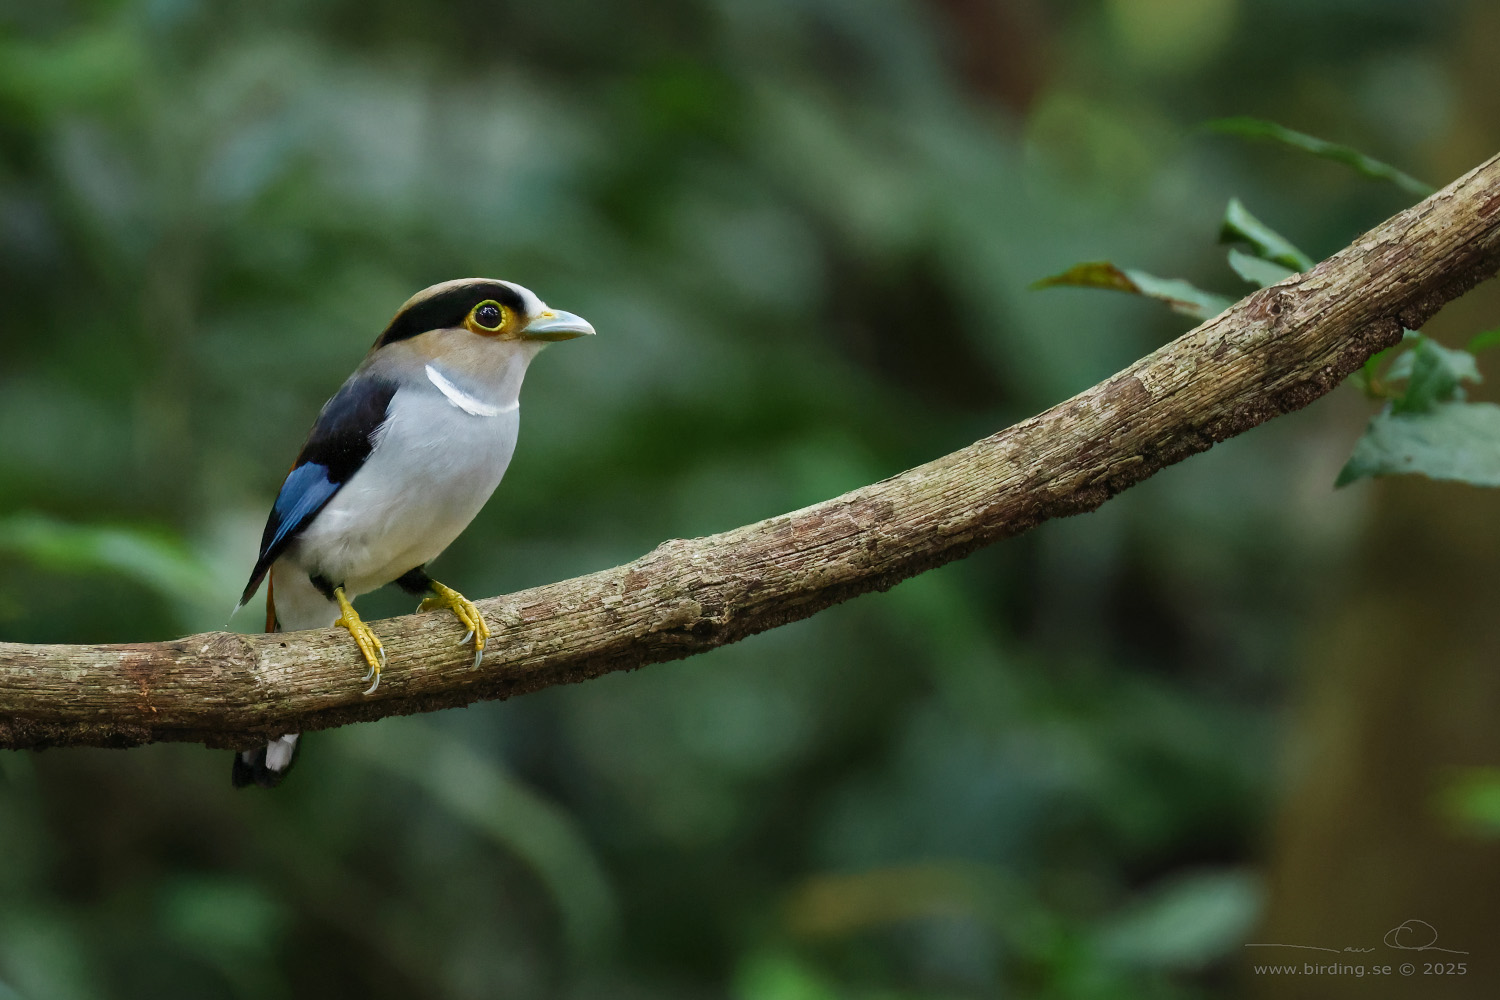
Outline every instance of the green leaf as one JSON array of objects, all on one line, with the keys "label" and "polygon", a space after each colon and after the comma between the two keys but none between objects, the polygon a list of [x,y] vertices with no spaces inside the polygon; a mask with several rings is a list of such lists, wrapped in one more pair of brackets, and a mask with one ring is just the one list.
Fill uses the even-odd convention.
[{"label": "green leaf", "polygon": [[1487,403],[1444,402],[1422,412],[1396,412],[1391,407],[1374,416],[1334,484],[1341,487],[1366,476],[1417,474],[1433,479],[1459,481],[1481,486],[1500,486],[1500,406]]},{"label": "green leaf", "polygon": [[1392,407],[1396,413],[1417,413],[1429,411],[1439,403],[1463,399],[1462,382],[1482,382],[1474,356],[1467,351],[1448,349],[1419,333],[1408,337],[1412,347],[1396,358],[1386,375],[1386,381],[1405,379],[1409,381],[1404,391],[1393,396]]},{"label": "green leaf", "polygon": [[1126,269],[1123,274],[1137,287],[1139,293],[1167,304],[1175,311],[1202,321],[1222,313],[1233,304],[1233,300],[1200,289],[1183,279],[1164,279],[1133,269]]},{"label": "green leaf", "polygon": [[1106,261],[1080,263],[1063,272],[1037,280],[1029,286],[1034,290],[1064,286],[1100,288],[1140,294],[1140,290],[1118,267]]},{"label": "green leaf", "polygon": [[1107,289],[1140,295],[1163,302],[1177,312],[1201,321],[1217,315],[1233,304],[1231,300],[1202,290],[1182,279],[1163,279],[1135,269],[1120,269],[1108,261],[1081,263],[1064,272],[1038,280],[1030,286],[1035,289],[1065,286]]},{"label": "green leaf", "polygon": [[1383,162],[1363,154],[1351,147],[1326,141],[1263,119],[1241,116],[1208,121],[1203,127],[1211,131],[1253,139],[1273,141],[1348,166],[1364,177],[1388,181],[1417,197],[1426,197],[1435,192],[1435,188]]},{"label": "green leaf", "polygon": [[1500,328],[1495,328],[1478,333],[1468,342],[1465,349],[1472,354],[1500,344]]},{"label": "green leaf", "polygon": [[1300,272],[1277,263],[1248,254],[1232,247],[1228,252],[1228,261],[1231,268],[1242,278],[1249,283],[1262,288],[1278,283]]},{"label": "green leaf", "polygon": [[1313,260],[1280,235],[1252,215],[1237,198],[1232,198],[1227,206],[1220,233],[1220,243],[1246,242],[1253,248],[1257,256],[1299,272],[1311,269],[1314,264]]}]

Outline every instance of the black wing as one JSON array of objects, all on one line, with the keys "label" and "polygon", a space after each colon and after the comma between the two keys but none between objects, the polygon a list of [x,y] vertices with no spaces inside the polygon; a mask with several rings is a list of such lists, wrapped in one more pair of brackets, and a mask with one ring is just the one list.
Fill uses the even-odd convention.
[{"label": "black wing", "polygon": [[372,438],[383,423],[397,386],[390,381],[356,374],[323,406],[308,439],[282,485],[264,530],[258,558],[239,604],[243,606],[255,592],[269,568],[365,462],[373,448]]}]

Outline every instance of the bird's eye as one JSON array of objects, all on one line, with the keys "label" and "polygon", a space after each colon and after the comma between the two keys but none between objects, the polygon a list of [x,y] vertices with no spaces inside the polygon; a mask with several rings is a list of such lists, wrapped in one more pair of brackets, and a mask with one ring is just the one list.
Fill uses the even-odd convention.
[{"label": "bird's eye", "polygon": [[472,310],[471,317],[474,325],[486,331],[494,332],[499,330],[504,323],[506,318],[505,307],[494,301],[488,300],[479,304]]}]

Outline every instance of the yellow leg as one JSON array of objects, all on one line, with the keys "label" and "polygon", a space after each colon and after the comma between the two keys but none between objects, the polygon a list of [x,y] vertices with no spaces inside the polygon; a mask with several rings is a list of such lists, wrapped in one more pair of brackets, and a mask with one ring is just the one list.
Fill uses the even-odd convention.
[{"label": "yellow leg", "polygon": [[469,630],[460,642],[466,643],[472,638],[475,650],[474,666],[478,666],[482,659],[484,650],[490,631],[477,607],[460,593],[436,581],[431,581],[430,586],[434,595],[423,600],[419,606],[419,610],[432,610],[438,608],[446,608],[452,611]]},{"label": "yellow leg", "polygon": [[334,589],[334,596],[341,610],[341,617],[333,624],[346,628],[354,639],[370,669],[363,679],[369,680],[373,679],[373,683],[362,693],[369,695],[379,687],[381,671],[386,662],[386,655],[381,642],[368,625],[363,622],[348,599],[342,587]]}]

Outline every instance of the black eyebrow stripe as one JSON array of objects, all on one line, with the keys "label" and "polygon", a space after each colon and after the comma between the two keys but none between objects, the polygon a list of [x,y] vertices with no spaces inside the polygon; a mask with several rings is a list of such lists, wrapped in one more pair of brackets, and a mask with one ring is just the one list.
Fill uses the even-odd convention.
[{"label": "black eyebrow stripe", "polygon": [[475,282],[451,288],[418,302],[396,315],[374,344],[375,348],[414,337],[432,330],[459,326],[477,304],[490,299],[497,301],[522,317],[527,311],[522,295],[509,285],[498,282]]}]

